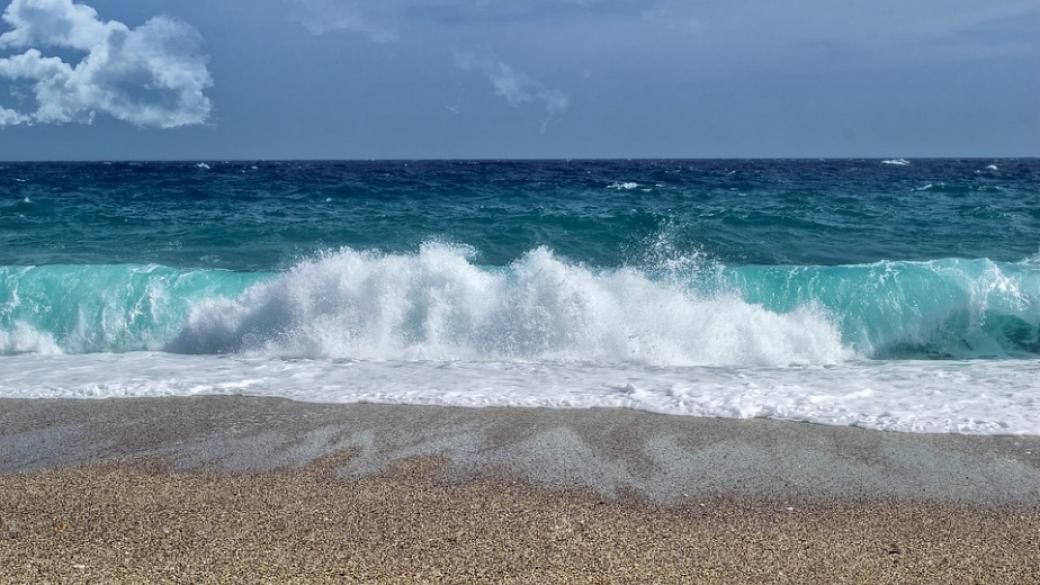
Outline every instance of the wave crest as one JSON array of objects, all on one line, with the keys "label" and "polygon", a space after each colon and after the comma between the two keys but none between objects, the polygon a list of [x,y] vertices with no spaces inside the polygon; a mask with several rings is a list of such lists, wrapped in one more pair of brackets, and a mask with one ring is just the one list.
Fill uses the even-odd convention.
[{"label": "wave crest", "polygon": [[380,254],[347,249],[298,266],[270,281],[255,286],[238,298],[205,300],[194,307],[183,330],[166,348],[171,351],[191,353],[260,352],[291,356],[387,360],[556,360],[618,363],[633,362],[660,365],[777,365],[834,363],[849,357],[839,332],[823,311],[805,306],[781,315],[728,294],[703,298],[679,287],[655,282],[636,269],[596,270],[562,261],[546,249],[534,249],[505,269],[491,270],[473,264],[465,248],[428,243],[415,255]]}]

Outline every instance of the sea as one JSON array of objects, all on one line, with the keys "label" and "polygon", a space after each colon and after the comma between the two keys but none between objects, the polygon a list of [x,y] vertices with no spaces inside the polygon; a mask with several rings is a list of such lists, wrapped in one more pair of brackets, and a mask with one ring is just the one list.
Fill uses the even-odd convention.
[{"label": "sea", "polygon": [[743,418],[758,417],[911,432],[1040,435],[1040,159],[871,160],[749,160],[220,162],[0,163],[0,398],[105,398],[234,394],[281,397],[302,401],[567,408],[631,408],[676,415]]}]

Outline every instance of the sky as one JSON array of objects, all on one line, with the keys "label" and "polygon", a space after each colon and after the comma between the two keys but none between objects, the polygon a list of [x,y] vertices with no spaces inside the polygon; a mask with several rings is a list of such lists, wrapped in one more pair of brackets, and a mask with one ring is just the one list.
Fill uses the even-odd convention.
[{"label": "sky", "polygon": [[956,157],[1040,156],[1040,3],[1036,0],[715,0],[87,0],[0,0],[0,149],[2,160],[552,158]]}]

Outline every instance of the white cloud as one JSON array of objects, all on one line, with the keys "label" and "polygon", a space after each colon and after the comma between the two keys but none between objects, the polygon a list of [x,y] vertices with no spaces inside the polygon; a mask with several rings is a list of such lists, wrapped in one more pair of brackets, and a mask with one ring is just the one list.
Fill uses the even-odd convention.
[{"label": "white cloud", "polygon": [[[203,91],[212,85],[206,57],[199,51],[200,37],[193,27],[165,16],[158,16],[133,29],[116,20],[103,21],[92,7],[67,0],[13,0],[1,16],[13,29],[0,35],[0,49],[25,50],[21,54],[0,58],[0,78],[29,84],[35,101],[35,110],[25,111],[0,107],[0,126],[76,122],[91,123],[97,114],[105,114],[136,125],[167,128],[204,123],[210,114],[211,103]],[[72,64],[56,56],[44,56],[42,48],[85,53],[81,60]]]},{"label": "white cloud", "polygon": [[315,35],[338,31],[347,31],[362,34],[377,42],[394,42],[400,37],[399,28],[415,22],[431,22],[441,18],[448,21],[499,19],[508,19],[537,14],[551,17],[561,11],[584,11],[635,1],[631,0],[286,0],[298,8],[294,18]]},{"label": "white cloud", "polygon": [[28,123],[31,119],[14,110],[4,108],[0,106],[0,127],[11,125],[14,125]]},{"label": "white cloud", "polygon": [[530,103],[543,103],[546,115],[542,122],[541,131],[545,132],[551,119],[568,108],[570,104],[569,96],[558,90],[547,88],[543,84],[492,56],[477,56],[471,53],[457,52],[455,56],[455,65],[463,71],[474,71],[484,74],[491,84],[495,94],[504,98],[510,106],[517,107]]},{"label": "white cloud", "polygon": [[300,9],[296,19],[313,34],[318,35],[336,31],[348,31],[360,33],[377,42],[389,42],[397,40],[398,34],[395,29],[396,13],[401,7],[391,0],[381,1],[351,0],[292,0]]}]

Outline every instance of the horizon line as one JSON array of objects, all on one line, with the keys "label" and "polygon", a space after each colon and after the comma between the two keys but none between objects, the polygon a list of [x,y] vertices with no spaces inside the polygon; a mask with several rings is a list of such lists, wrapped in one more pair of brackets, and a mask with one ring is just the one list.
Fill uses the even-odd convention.
[{"label": "horizon line", "polygon": [[12,159],[0,160],[0,164],[45,163],[191,163],[204,162],[208,163],[303,162],[343,163],[350,162],[524,162],[584,162],[695,161],[871,161],[896,160],[941,161],[964,160],[968,161],[981,160],[1040,160],[1040,155],[1002,156],[970,155],[972,156],[916,156],[912,157],[886,156],[842,156],[822,157],[810,156],[770,157],[766,156],[752,157],[546,157],[506,157],[502,158],[490,157],[456,158],[434,157],[404,158],[221,158],[160,158],[124,159],[120,158],[76,159]]}]

